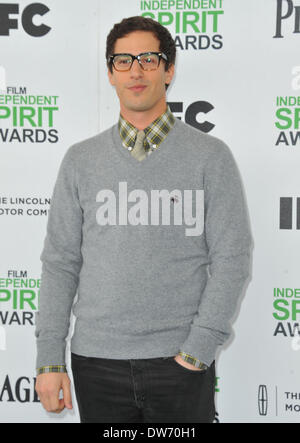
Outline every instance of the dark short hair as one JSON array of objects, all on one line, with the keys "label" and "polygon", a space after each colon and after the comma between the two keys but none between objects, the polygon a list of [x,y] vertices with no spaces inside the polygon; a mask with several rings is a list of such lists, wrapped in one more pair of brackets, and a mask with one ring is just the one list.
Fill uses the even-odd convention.
[{"label": "dark short hair", "polygon": [[108,35],[106,42],[106,59],[108,68],[112,73],[112,65],[109,61],[109,56],[113,54],[116,41],[132,32],[139,31],[145,31],[152,32],[159,41],[160,43],[159,50],[167,55],[168,59],[165,63],[166,72],[171,64],[175,64],[176,54],[176,49],[175,42],[167,28],[162,25],[158,22],[148,17],[138,16],[134,16],[132,17],[124,18],[120,23],[116,23]]}]

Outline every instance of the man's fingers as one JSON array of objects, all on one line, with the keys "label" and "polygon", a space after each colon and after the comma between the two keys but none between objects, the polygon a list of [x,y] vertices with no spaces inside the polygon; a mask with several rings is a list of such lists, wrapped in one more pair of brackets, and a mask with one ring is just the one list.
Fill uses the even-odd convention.
[{"label": "man's fingers", "polygon": [[62,386],[63,394],[63,398],[59,399],[59,392],[55,393],[43,398],[42,403],[44,407],[47,411],[48,412],[60,413],[66,406],[68,409],[72,409],[72,404],[70,387],[66,384]]},{"label": "man's fingers", "polygon": [[54,412],[60,413],[65,407],[64,399],[59,399],[59,405],[58,407]]},{"label": "man's fingers", "polygon": [[68,409],[72,409],[73,405],[72,407],[71,387],[70,381],[69,379],[65,379],[62,386],[63,390],[63,396],[64,404]]},{"label": "man's fingers", "polygon": [[64,407],[64,402],[59,399],[59,391],[53,392],[49,393],[48,393],[42,396],[41,397],[40,399],[43,405],[47,412],[61,412],[61,411]]},{"label": "man's fingers", "polygon": [[[36,391],[43,406],[47,412],[53,412],[60,413],[66,406],[68,409],[72,409],[71,384],[69,377],[66,373],[47,373],[38,375],[36,385]],[[59,394],[62,389],[63,398],[59,399]]]}]

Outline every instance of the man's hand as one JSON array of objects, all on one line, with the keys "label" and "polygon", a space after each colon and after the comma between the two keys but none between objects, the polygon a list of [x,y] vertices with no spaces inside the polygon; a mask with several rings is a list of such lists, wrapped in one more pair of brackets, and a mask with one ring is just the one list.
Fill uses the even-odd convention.
[{"label": "man's hand", "polygon": [[177,361],[176,362],[187,368],[192,370],[196,370],[200,371],[203,369],[198,368],[191,364],[187,362],[182,358],[180,354],[178,354],[173,358]]},{"label": "man's hand", "polygon": [[[72,409],[72,402],[70,386],[71,385],[70,380],[67,373],[53,373],[49,373],[39,374],[37,377],[35,389],[43,406],[48,412],[52,412],[59,413],[65,408]],[[63,392],[63,398],[59,400],[59,393],[62,388]]]}]

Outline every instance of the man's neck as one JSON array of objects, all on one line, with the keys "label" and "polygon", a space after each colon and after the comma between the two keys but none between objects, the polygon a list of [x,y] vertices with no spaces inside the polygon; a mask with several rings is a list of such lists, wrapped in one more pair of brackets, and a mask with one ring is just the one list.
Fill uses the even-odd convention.
[{"label": "man's neck", "polygon": [[135,127],[139,130],[143,130],[151,124],[155,120],[167,110],[167,104],[165,100],[159,107],[155,107],[155,109],[151,109],[147,111],[141,111],[139,112],[121,108],[121,116],[125,119]]}]

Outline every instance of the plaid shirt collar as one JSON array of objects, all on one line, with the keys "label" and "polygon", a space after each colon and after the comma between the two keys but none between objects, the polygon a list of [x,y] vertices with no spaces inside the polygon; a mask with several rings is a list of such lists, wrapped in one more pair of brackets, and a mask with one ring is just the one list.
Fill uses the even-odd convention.
[{"label": "plaid shirt collar", "polygon": [[[150,146],[156,145],[157,148],[165,138],[174,124],[175,118],[170,109],[168,105],[166,111],[152,122],[148,127],[144,129],[146,135],[145,142],[145,147]],[[138,130],[120,114],[118,125],[120,135],[123,145],[126,149],[130,146],[133,147],[135,143],[136,137]]]}]

